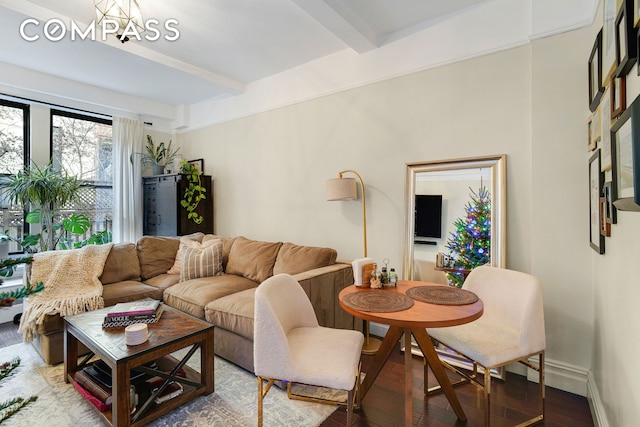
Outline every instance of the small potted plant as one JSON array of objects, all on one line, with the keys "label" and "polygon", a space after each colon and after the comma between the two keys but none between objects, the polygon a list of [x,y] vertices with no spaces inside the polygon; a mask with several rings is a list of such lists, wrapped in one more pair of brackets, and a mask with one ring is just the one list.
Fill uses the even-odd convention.
[{"label": "small potted plant", "polygon": [[173,149],[171,139],[167,145],[163,142],[161,142],[156,146],[151,136],[147,134],[147,144],[143,153],[139,153],[141,162],[145,166],[150,166],[154,175],[159,175],[164,173],[165,166],[173,162],[177,157],[180,147]]}]

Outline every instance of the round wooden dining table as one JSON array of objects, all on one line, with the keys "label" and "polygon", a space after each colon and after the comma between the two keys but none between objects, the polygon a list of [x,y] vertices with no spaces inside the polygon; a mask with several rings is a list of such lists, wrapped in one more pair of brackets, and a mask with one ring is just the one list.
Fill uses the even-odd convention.
[{"label": "round wooden dining table", "polygon": [[[385,300],[407,300],[406,293],[411,288],[419,286],[447,286],[433,283],[399,280],[396,287],[386,287],[382,289],[363,288],[352,285],[343,289],[339,295],[339,303],[345,311],[359,318],[372,322],[389,325],[389,328],[360,388],[361,398],[364,398],[400,339],[404,335],[405,395],[405,426],[412,426],[412,369],[411,336],[413,336],[459,420],[466,421],[466,416],[445,371],[426,329],[459,325],[471,322],[481,317],[483,313],[483,302],[479,299],[474,303],[459,305],[448,305],[429,303],[413,300],[413,306],[397,311],[385,311]],[[363,309],[354,307],[353,303],[345,302],[345,298],[351,301],[354,297],[347,297],[350,293],[377,292],[370,294],[373,304]],[[425,394],[427,392],[425,366]],[[358,297],[366,297],[370,295],[358,295]],[[383,292],[388,294],[386,299]]]}]

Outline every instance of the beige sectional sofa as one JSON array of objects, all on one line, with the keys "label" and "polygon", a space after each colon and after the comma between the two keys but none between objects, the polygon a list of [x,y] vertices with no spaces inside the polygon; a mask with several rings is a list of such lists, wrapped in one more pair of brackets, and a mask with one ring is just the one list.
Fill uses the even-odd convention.
[{"label": "beige sectional sofa", "polygon": [[[176,257],[180,248],[180,237],[144,236],[135,243],[124,243],[114,245],[106,261],[101,278],[105,306],[146,298],[161,299],[168,305],[215,324],[215,353],[253,372],[253,295],[258,285],[273,274],[286,273],[294,275],[310,298],[320,324],[324,326],[348,329],[361,329],[361,321],[349,315],[338,306],[339,291],[354,282],[350,263],[337,262],[335,249],[302,246],[291,243],[254,241],[243,237],[219,237],[198,233],[187,237],[191,240],[200,242],[219,238],[222,242],[222,273],[218,275],[180,281],[181,275],[176,273]],[[46,363],[53,364],[63,361],[63,322],[59,315],[48,316],[39,328],[33,344]]]}]

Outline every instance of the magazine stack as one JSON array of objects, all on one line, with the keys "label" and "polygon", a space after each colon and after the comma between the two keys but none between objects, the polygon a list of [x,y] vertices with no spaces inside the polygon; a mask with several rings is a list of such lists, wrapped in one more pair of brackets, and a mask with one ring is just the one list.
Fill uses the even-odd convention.
[{"label": "magazine stack", "polygon": [[160,319],[163,309],[163,304],[157,300],[145,300],[125,303],[119,303],[112,307],[105,318],[102,325],[104,328],[121,327],[139,323],[155,323]]}]

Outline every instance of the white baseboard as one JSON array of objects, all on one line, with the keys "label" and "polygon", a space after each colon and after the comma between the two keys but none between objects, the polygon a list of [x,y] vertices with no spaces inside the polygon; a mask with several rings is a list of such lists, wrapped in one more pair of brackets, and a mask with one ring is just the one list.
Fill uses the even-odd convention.
[{"label": "white baseboard", "polygon": [[[571,365],[553,359],[545,358],[545,385],[555,388],[574,394],[586,397],[587,391],[588,371],[584,368]],[[529,379],[532,380],[537,380],[537,373],[533,373]]]},{"label": "white baseboard", "polygon": [[588,374],[587,395],[595,427],[610,427],[606,416],[606,412],[597,387],[593,375],[590,371]]}]

